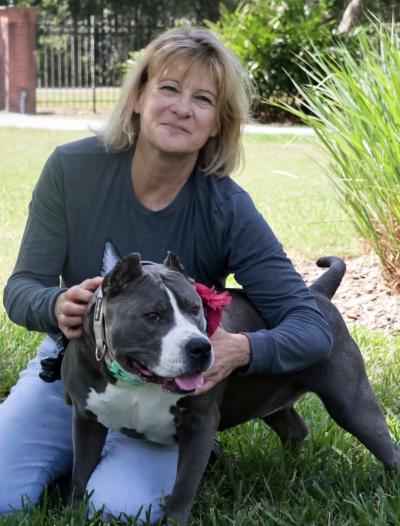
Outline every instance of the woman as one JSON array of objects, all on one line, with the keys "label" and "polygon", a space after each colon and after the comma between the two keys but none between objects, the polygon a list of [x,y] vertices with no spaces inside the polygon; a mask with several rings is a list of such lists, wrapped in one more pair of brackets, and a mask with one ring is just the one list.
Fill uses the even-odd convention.
[{"label": "woman", "polygon": [[[111,240],[122,256],[134,251],[140,252],[143,259],[161,262],[169,249],[176,253],[191,276],[203,284],[223,287],[228,274],[233,273],[271,329],[247,334],[230,334],[218,328],[212,339],[216,362],[205,376],[205,384],[196,394],[205,392],[235,369],[241,367],[241,374],[280,373],[303,368],[328,357],[331,345],[330,331],[307,288],[284,253],[281,246],[244,191],[228,177],[240,159],[240,132],[249,111],[247,84],[238,60],[209,31],[198,29],[175,29],[160,36],[146,48],[123,88],[119,102],[103,134],[58,147],[47,162],[33,194],[28,220],[16,266],[5,290],[4,301],[10,319],[32,330],[43,331],[48,335],[0,410],[0,512],[5,513],[20,506],[22,494],[36,504],[44,487],[71,469],[71,411],[64,403],[62,382],[47,384],[38,379],[41,358],[57,354],[54,338],[60,330],[70,339],[79,337],[85,306],[101,282],[100,273],[105,242]],[[152,520],[159,518],[161,497],[171,491],[176,471],[177,447],[164,447],[110,433],[101,460],[88,484],[92,509],[106,508],[107,512],[136,514],[141,507],[152,506]]]}]

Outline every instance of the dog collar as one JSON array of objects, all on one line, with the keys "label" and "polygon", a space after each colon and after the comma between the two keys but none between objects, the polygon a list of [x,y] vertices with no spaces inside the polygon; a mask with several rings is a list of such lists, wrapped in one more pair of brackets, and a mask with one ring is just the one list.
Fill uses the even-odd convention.
[{"label": "dog collar", "polygon": [[96,347],[95,353],[97,361],[101,361],[103,359],[107,349],[106,341],[105,336],[104,319],[103,310],[103,295],[102,291],[101,286],[98,288],[95,306],[93,324],[93,328],[95,337]]},{"label": "dog collar", "polygon": [[106,341],[103,302],[103,293],[101,287],[99,287],[95,305],[93,326],[96,344],[95,356],[97,361],[101,361],[104,360],[109,371],[113,376],[132,385],[140,387],[145,385],[145,381],[138,376],[125,370],[117,361],[108,347]]},{"label": "dog collar", "polygon": [[122,368],[118,362],[114,360],[109,364],[107,364],[107,359],[106,362],[109,371],[117,378],[130,384],[130,385],[134,385],[139,387],[144,385],[145,381],[138,376],[131,373]]}]

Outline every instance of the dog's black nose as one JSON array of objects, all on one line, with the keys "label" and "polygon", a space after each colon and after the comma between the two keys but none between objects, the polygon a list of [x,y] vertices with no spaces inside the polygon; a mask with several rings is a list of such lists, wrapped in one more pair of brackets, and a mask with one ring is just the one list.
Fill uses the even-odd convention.
[{"label": "dog's black nose", "polygon": [[195,337],[187,341],[185,345],[185,349],[190,359],[195,361],[200,365],[198,366],[208,365],[211,355],[211,350],[212,348],[210,343],[206,338]]}]

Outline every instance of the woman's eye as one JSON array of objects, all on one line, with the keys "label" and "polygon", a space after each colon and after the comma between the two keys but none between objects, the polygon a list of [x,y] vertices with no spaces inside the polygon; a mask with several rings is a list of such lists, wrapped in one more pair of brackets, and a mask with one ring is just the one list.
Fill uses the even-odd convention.
[{"label": "woman's eye", "polygon": [[212,103],[210,99],[209,98],[205,96],[199,95],[198,97],[197,95],[197,100],[199,100],[199,101],[207,104],[211,104]]},{"label": "woman's eye", "polygon": [[161,318],[160,314],[156,312],[147,312],[149,313],[145,313],[144,316],[147,320],[152,322],[159,321]]},{"label": "woman's eye", "polygon": [[177,91],[178,91],[176,87],[172,85],[164,85],[159,88],[162,90],[167,91],[173,93],[177,93]]}]

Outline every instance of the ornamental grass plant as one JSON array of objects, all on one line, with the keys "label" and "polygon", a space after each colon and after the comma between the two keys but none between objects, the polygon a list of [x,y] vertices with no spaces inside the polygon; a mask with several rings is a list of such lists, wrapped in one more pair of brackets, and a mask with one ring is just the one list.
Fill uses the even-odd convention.
[{"label": "ornamental grass plant", "polygon": [[308,72],[312,85],[306,87],[295,84],[304,101],[305,111],[300,111],[287,107],[290,112],[298,116],[314,129],[330,159],[328,175],[336,189],[341,204],[350,217],[359,233],[378,254],[382,262],[388,283],[396,292],[400,292],[400,37],[394,25],[388,28],[375,22],[372,33],[363,31],[357,36],[357,54],[342,45],[328,54],[317,51],[310,52],[306,59],[301,59],[303,69]]}]

